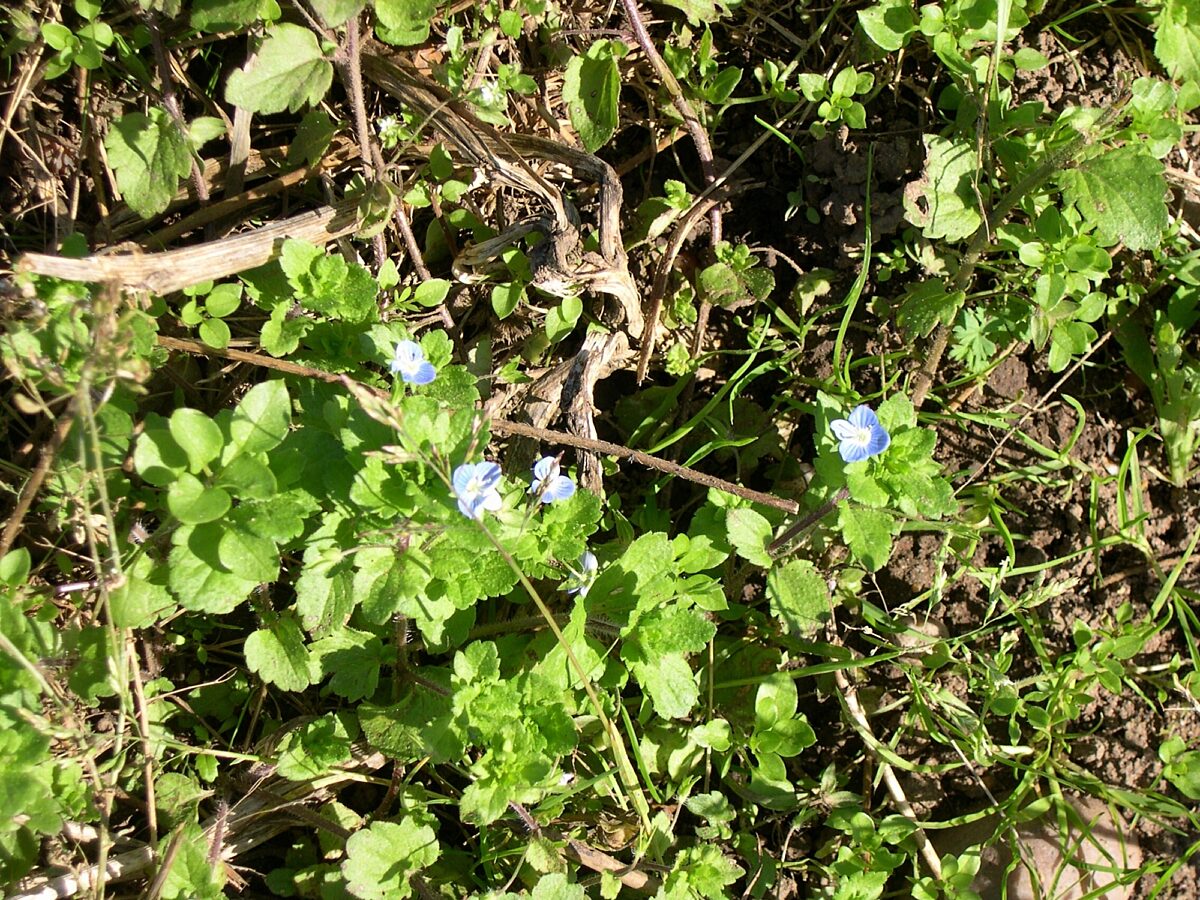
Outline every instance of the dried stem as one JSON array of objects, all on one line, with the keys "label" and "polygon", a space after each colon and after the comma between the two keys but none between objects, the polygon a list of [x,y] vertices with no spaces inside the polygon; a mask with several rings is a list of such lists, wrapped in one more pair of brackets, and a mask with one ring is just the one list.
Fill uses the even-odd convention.
[{"label": "dried stem", "polygon": [[647,299],[646,327],[639,352],[636,380],[639,385],[644,381],[655,345],[656,331],[662,304],[667,288],[667,283],[675,261],[684,243],[690,235],[697,221],[721,202],[721,198],[711,198],[694,203],[681,219],[657,267],[650,293]]},{"label": "dried stem", "polygon": [[[346,24],[346,41],[334,59],[346,89],[353,113],[355,134],[359,145],[365,181],[368,185],[382,175],[381,158],[378,149],[374,147],[367,117],[363,88],[358,16],[354,15]],[[373,241],[377,269],[386,260],[386,249],[382,235],[376,235]]]},{"label": "dried stem", "polygon": [[857,692],[843,670],[834,670],[834,678],[853,726],[863,740],[868,752],[877,760],[879,770],[894,806],[915,828],[913,835],[921,855],[934,878],[940,881],[942,876],[940,858],[919,823],[915,812],[907,799],[891,765],[875,751],[880,746],[858,699]]}]

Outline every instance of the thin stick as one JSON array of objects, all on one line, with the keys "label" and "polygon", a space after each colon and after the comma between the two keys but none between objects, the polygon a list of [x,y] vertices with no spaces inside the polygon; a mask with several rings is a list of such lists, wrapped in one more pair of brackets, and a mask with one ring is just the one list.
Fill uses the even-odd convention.
[{"label": "thin stick", "polygon": [[[359,16],[355,13],[346,24],[346,40],[335,60],[349,97],[354,115],[354,126],[360,149],[364,178],[368,186],[377,179],[382,177],[382,168],[376,165],[378,150],[373,149],[372,138],[367,119],[363,88],[359,35]],[[382,234],[377,234],[373,239],[376,268],[382,266],[386,258],[386,248]]]},{"label": "thin stick", "polygon": [[574,435],[501,419],[491,419],[492,429],[503,434],[518,435],[628,459],[641,465],[709,487],[767,506],[794,514],[800,509],[796,502],[765,493],[752,490],[661,458],[606,441]]},{"label": "thin stick", "polygon": [[165,294],[211,279],[216,279],[262,265],[275,258],[281,240],[290,237],[320,244],[351,234],[359,228],[357,200],[344,200],[336,204],[273,223],[257,230],[194,246],[165,252],[123,255],[97,255],[75,259],[46,254],[28,253],[18,258],[14,270],[84,282],[115,282],[122,288]]},{"label": "thin stick", "polygon": [[60,417],[50,441],[43,446],[42,454],[37,465],[30,475],[21,491],[14,509],[0,536],[0,558],[7,554],[23,526],[25,517],[33,501],[40,489],[74,421],[75,402],[73,398],[68,407]]}]

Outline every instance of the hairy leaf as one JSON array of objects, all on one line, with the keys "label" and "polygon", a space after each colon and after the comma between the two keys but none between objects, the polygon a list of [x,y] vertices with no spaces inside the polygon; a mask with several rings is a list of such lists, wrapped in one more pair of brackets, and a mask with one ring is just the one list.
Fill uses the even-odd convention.
[{"label": "hairy leaf", "polygon": [[1077,167],[1060,173],[1057,178],[1066,201],[1074,204],[1088,223],[1095,226],[1100,243],[1106,246],[1122,242],[1131,250],[1150,250],[1158,247],[1168,224],[1163,164],[1140,147],[1126,145],[1084,162]]},{"label": "hairy leaf", "polygon": [[619,116],[618,105],[620,86],[620,78],[610,41],[601,40],[594,43],[585,54],[573,57],[568,65],[564,78],[562,92],[572,124],[589,152],[594,152],[610,140],[615,132]]},{"label": "hairy leaf", "polygon": [[190,172],[191,158],[187,141],[165,110],[151,106],[148,115],[137,112],[126,114],[112,124],[105,141],[109,164],[113,168],[122,197],[139,216],[149,218],[165,210],[174,196],[180,180]]},{"label": "hairy leaf", "polygon": [[982,224],[972,180],[977,170],[975,148],[967,141],[956,142],[932,135],[924,135],[927,157],[922,178],[905,189],[904,204],[909,221],[921,228],[925,237],[931,239],[944,238],[949,241],[959,241],[971,236]]},{"label": "hairy leaf", "polygon": [[270,114],[284,111],[295,112],[307,104],[317,104],[324,97],[332,82],[333,68],[321,48],[313,31],[298,25],[282,22],[271,29],[256,55],[246,67],[232,73],[228,79],[225,96],[229,103],[256,113]]}]

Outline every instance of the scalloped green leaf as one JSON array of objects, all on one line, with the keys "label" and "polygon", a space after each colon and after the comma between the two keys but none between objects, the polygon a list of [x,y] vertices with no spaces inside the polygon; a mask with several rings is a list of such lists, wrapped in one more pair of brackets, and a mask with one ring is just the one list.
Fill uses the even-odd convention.
[{"label": "scalloped green leaf", "polygon": [[255,56],[245,67],[232,73],[227,81],[225,97],[229,103],[256,113],[269,114],[285,111],[296,112],[306,105],[320,103],[332,83],[333,66],[326,57],[313,32],[303,26],[281,22],[270,30]]},{"label": "scalloped green leaf", "polygon": [[136,112],[126,114],[112,124],[105,140],[108,161],[115,174],[121,196],[133,211],[143,218],[150,218],[165,210],[173,198],[181,179],[191,171],[191,157],[187,141],[165,110],[152,106],[147,114]]}]

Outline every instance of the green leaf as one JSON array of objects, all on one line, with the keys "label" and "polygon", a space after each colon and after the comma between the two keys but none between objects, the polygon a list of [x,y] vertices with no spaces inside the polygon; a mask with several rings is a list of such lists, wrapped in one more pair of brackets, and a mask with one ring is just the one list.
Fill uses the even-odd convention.
[{"label": "green leaf", "polygon": [[212,140],[225,136],[226,128],[224,121],[219,118],[210,116],[201,116],[194,119],[189,123],[187,131],[188,142],[192,151],[196,152],[207,143]]},{"label": "green leaf", "polygon": [[175,603],[164,585],[152,583],[134,575],[129,575],[121,586],[109,591],[109,607],[111,611],[113,625],[119,628],[145,628],[175,609]]},{"label": "green leaf", "polygon": [[375,635],[346,628],[319,640],[310,645],[311,652],[320,665],[323,676],[330,676],[329,687],[337,695],[350,702],[356,702],[373,696],[378,685],[381,664],[384,660],[384,650],[382,642]]},{"label": "green leaf", "polygon": [[174,196],[181,178],[190,173],[191,157],[187,142],[165,110],[151,106],[148,115],[137,112],[126,114],[111,125],[105,143],[109,162],[116,175],[117,185],[123,198],[133,211],[143,218],[153,217],[167,208]]},{"label": "green leaf", "polygon": [[248,667],[266,682],[287,691],[301,691],[308,687],[319,677],[316,665],[304,643],[303,633],[298,622],[292,614],[283,614],[265,629],[256,630],[245,640],[244,653]]},{"label": "green leaf", "polygon": [[346,858],[341,867],[349,892],[363,900],[404,899],[412,894],[411,877],[432,864],[439,858],[441,849],[434,832],[428,825],[418,824],[414,816],[406,816],[398,823],[377,820],[367,829],[354,834],[346,841]]},{"label": "green leaf", "polygon": [[322,109],[313,109],[306,113],[297,129],[296,135],[288,149],[287,158],[289,164],[295,166],[303,163],[312,166],[317,164],[323,156],[337,130],[337,126],[330,116]]},{"label": "green leaf", "polygon": [[871,7],[858,12],[859,23],[866,35],[878,46],[885,51],[896,52],[906,45],[911,34],[917,30],[917,19],[910,0],[882,0]]},{"label": "green leaf", "polygon": [[1057,177],[1066,201],[1074,204],[1088,223],[1096,228],[1100,243],[1107,246],[1122,242],[1131,250],[1151,250],[1158,247],[1168,224],[1163,164],[1138,146],[1126,145],[1085,161],[1076,168],[1061,172]]},{"label": "green leaf", "polygon": [[189,469],[194,473],[199,473],[213,460],[219,456],[224,444],[224,439],[219,427],[212,418],[197,410],[186,408],[178,408],[172,414],[168,425],[171,436],[187,456]]},{"label": "green leaf", "polygon": [[82,698],[92,701],[102,696],[112,696],[115,692],[114,681],[117,669],[114,659],[116,651],[101,627],[88,626],[73,634],[68,640],[68,646],[72,645],[74,660],[67,681],[69,687]]},{"label": "green leaf", "polygon": [[193,29],[209,33],[238,30],[251,25],[259,20],[263,0],[195,0],[191,3],[190,24]]},{"label": "green leaf", "polygon": [[9,551],[0,561],[0,581],[12,589],[23,585],[28,577],[31,567],[31,555],[27,548],[22,547]]},{"label": "green leaf", "polygon": [[449,280],[438,278],[431,278],[418,285],[412,297],[419,305],[429,308],[440,306],[445,300],[449,292],[450,284]]},{"label": "green leaf", "polygon": [[296,296],[305,308],[328,316],[343,318],[351,322],[363,322],[378,316],[375,301],[379,289],[378,284],[362,266],[348,263],[339,255],[327,255],[323,249],[299,240],[287,239],[283,245],[279,261]]},{"label": "green leaf", "polygon": [[903,197],[908,221],[921,228],[925,237],[931,239],[944,238],[949,241],[959,241],[971,236],[982,225],[972,180],[977,172],[975,147],[967,141],[956,142],[928,134],[924,136],[927,157],[922,178],[908,186]]},{"label": "green leaf", "polygon": [[255,113],[271,114],[283,111],[295,112],[307,104],[316,105],[326,95],[332,81],[333,67],[324,54],[314,33],[305,27],[288,23],[280,23],[269,30],[257,54],[244,69],[233,72],[228,79],[225,95],[227,102]]},{"label": "green leaf", "polygon": [[172,537],[173,546],[168,559],[168,585],[182,607],[194,611],[221,614],[232,612],[259,583],[223,568],[218,560],[218,546],[225,529],[220,525],[206,524],[197,526],[185,526],[176,530]]},{"label": "green leaf", "polygon": [[658,715],[669,719],[686,717],[696,705],[699,695],[699,690],[694,673],[685,658],[678,654],[670,654],[629,664],[639,684],[646,690]]},{"label": "green leaf", "polygon": [[710,302],[719,306],[729,306],[745,298],[741,283],[732,268],[724,262],[716,262],[701,271],[698,278],[698,285],[705,296]]},{"label": "green leaf", "polygon": [[245,578],[261,583],[270,583],[276,580],[279,574],[279,558],[275,543],[269,539],[235,527],[228,527],[221,536],[218,546],[218,558],[221,565]]},{"label": "green leaf", "polygon": [[616,130],[619,113],[618,106],[620,87],[620,78],[610,41],[600,40],[593,43],[586,53],[572,58],[564,75],[562,94],[572,124],[587,150],[593,153],[610,140]]},{"label": "green leaf", "polygon": [[231,282],[218,285],[211,291],[205,299],[205,307],[209,315],[220,318],[228,317],[240,307],[243,291],[243,285]]},{"label": "green leaf", "polygon": [[755,718],[754,727],[755,731],[772,729],[780,722],[793,718],[796,712],[798,701],[798,695],[794,680],[785,673],[779,672],[769,676],[758,685],[755,701]]},{"label": "green leaf", "polygon": [[265,500],[274,498],[277,492],[277,482],[271,469],[258,456],[243,454],[235,458],[220,471],[215,486],[230,488],[239,499],[252,499]]},{"label": "green leaf", "polygon": [[551,343],[555,343],[567,336],[573,329],[582,311],[582,302],[578,297],[570,296],[563,299],[560,305],[549,310],[546,316],[545,325],[547,337]]},{"label": "green leaf", "polygon": [[293,781],[303,781],[317,778],[329,773],[333,766],[350,759],[352,743],[357,736],[357,727],[349,715],[326,714],[314,720],[306,722],[286,735],[281,743],[277,766],[278,775]]},{"label": "green leaf", "polygon": [[894,530],[897,526],[895,518],[888,511],[843,505],[839,510],[838,525],[853,555],[870,571],[876,571],[884,565],[891,553]]},{"label": "green leaf", "polygon": [[288,433],[291,421],[291,404],[286,385],[280,379],[261,383],[250,390],[234,410],[230,428],[232,440],[226,452],[227,460],[238,453],[261,453],[276,447]]},{"label": "green leaf", "polygon": [[1173,756],[1165,767],[1163,774],[1182,794],[1192,800],[1200,800],[1200,751],[1188,750]]},{"label": "green leaf", "polygon": [[188,525],[195,525],[210,522],[220,518],[228,511],[231,505],[231,498],[222,488],[207,487],[192,474],[182,473],[169,489],[167,499],[168,510],[181,522]]},{"label": "green leaf", "polygon": [[767,592],[772,614],[787,627],[790,634],[810,638],[831,616],[831,603],[827,582],[808,560],[794,560],[771,570],[767,578]]},{"label": "green leaf", "polygon": [[284,357],[294,352],[298,347],[301,339],[312,330],[315,323],[307,317],[291,317],[292,302],[278,303],[272,310],[270,318],[263,326],[260,337],[261,347],[268,353],[276,357]]},{"label": "green leaf", "polygon": [[965,302],[965,291],[948,292],[942,280],[930,280],[918,284],[907,289],[896,318],[898,323],[908,335],[928,336],[938,324],[949,324],[953,322],[959,310]]},{"label": "green leaf", "polygon": [[529,895],[532,900],[585,900],[586,894],[582,885],[569,883],[566,875],[559,872],[544,875],[538,879],[537,883]]},{"label": "green leaf", "polygon": [[754,510],[746,507],[739,507],[728,511],[726,521],[729,542],[740,557],[755,565],[765,568],[771,568],[772,560],[766,549],[772,538],[772,528],[768,520]]},{"label": "green leaf", "polygon": [[495,285],[491,291],[491,301],[493,310],[499,319],[504,319],[513,313],[525,296],[525,286],[520,282],[515,281]]},{"label": "green leaf", "polygon": [[1200,79],[1200,0],[1165,0],[1155,20],[1155,54],[1173,79],[1178,82]]},{"label": "green leaf", "polygon": [[718,10],[718,0],[658,0],[663,4],[677,9],[683,12],[691,26],[697,27],[705,23],[712,23],[717,21],[724,15],[728,14],[727,5],[736,6],[736,3],[721,3],[722,8]]},{"label": "green leaf", "polygon": [[352,17],[361,12],[366,5],[366,0],[311,0],[311,5],[327,26],[331,28],[337,28],[344,24]]},{"label": "green leaf", "polygon": [[374,6],[377,19],[376,32],[380,40],[395,46],[410,46],[422,43],[429,37],[431,23],[435,18],[437,10],[436,0],[374,0]]},{"label": "green leaf", "polygon": [[168,869],[159,894],[165,900],[218,900],[225,895],[224,890],[225,870],[224,866],[213,866],[208,857],[205,833],[199,824],[189,822],[183,828],[182,833],[169,835],[163,838],[158,849],[159,854],[165,855],[173,851],[172,864]]}]

